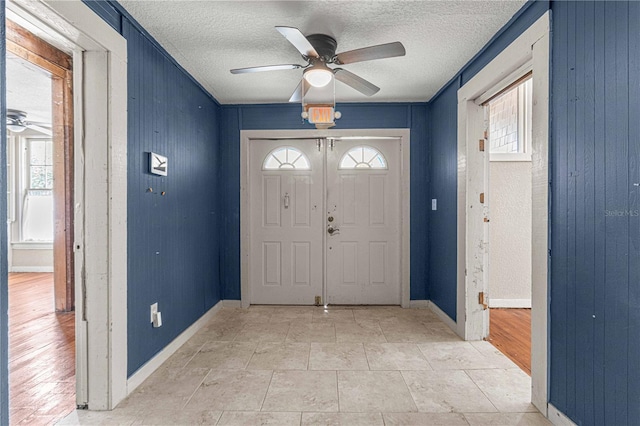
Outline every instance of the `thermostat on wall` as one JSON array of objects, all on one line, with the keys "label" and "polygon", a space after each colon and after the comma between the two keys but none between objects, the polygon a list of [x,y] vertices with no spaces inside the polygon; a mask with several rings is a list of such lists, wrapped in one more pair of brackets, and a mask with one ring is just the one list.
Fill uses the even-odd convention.
[{"label": "thermostat on wall", "polygon": [[156,153],[151,152],[149,153],[150,165],[150,173],[158,175],[167,176],[167,161],[168,161],[167,157],[160,155]]}]

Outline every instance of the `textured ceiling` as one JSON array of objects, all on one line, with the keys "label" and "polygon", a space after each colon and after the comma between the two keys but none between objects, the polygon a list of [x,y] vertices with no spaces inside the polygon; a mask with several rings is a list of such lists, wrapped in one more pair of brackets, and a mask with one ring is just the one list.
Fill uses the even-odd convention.
[{"label": "textured ceiling", "polygon": [[36,123],[40,123],[50,125],[52,118],[52,87],[50,74],[43,70],[9,53],[7,56],[6,84],[7,98],[7,105],[8,109],[16,109],[27,113],[27,121]]},{"label": "textured ceiling", "polygon": [[340,83],[336,83],[336,100],[346,102],[427,101],[522,7],[526,0],[496,1],[192,1],[157,1],[121,0],[120,2],[139,23],[188,71],[222,104],[286,102],[300,80],[303,70],[277,71],[237,75],[230,74],[229,69],[272,64],[304,63],[298,52],[274,27],[279,26],[298,27],[304,34],[323,33],[337,38],[339,52],[400,40],[406,48],[407,56],[346,65],[344,67],[382,88],[375,96],[367,97]]}]

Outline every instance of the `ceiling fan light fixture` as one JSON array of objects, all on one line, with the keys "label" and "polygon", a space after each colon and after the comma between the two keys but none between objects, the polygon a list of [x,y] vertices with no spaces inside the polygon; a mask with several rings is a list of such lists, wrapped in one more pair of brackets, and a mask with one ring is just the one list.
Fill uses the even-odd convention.
[{"label": "ceiling fan light fixture", "polygon": [[10,131],[16,133],[23,132],[26,128],[26,124],[25,122],[26,118],[26,114],[25,112],[13,109],[7,109],[6,116],[6,128]]},{"label": "ceiling fan light fixture", "polygon": [[333,72],[327,67],[323,65],[321,66],[315,65],[309,68],[304,71],[304,78],[311,86],[319,88],[327,86],[331,81],[333,77]]},{"label": "ceiling fan light fixture", "polygon": [[12,132],[17,133],[23,132],[26,128],[26,127],[20,124],[7,124],[7,129]]}]

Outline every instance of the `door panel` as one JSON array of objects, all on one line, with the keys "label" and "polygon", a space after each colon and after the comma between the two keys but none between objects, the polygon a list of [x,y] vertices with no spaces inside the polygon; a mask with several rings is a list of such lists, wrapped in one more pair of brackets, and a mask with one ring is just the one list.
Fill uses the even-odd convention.
[{"label": "door panel", "polygon": [[[322,296],[323,274],[322,244],[323,236],[323,153],[318,151],[315,140],[279,141],[253,140],[249,146],[250,217],[251,222],[249,267],[251,295],[251,302],[255,304],[313,304],[316,296]],[[271,152],[276,152],[275,159],[268,166],[283,164],[282,168],[264,169],[265,163]],[[294,161],[301,152],[308,160],[309,170],[294,168],[307,163]],[[294,147],[296,151],[286,152],[278,149],[287,146]]]},{"label": "door panel", "polygon": [[[327,243],[326,247],[327,301],[334,304],[399,304],[401,292],[400,285],[400,145],[397,139],[381,140],[335,140],[333,150],[327,151]],[[351,168],[340,169],[341,159],[353,149],[361,146],[370,147],[361,159],[356,157],[351,164],[362,161]],[[375,151],[379,152],[386,162],[386,168],[369,168],[365,163],[376,164],[371,157]],[[329,226],[337,230],[329,234]]]},{"label": "door panel", "polygon": [[280,242],[263,242],[263,266],[264,270],[262,282],[262,286],[281,286],[281,274],[282,270],[281,257],[281,246]]},{"label": "door panel", "polygon": [[263,176],[263,183],[264,189],[262,194],[263,202],[263,213],[264,219],[263,226],[268,227],[280,227],[281,221],[280,202],[281,192],[281,176]]},{"label": "door panel", "polygon": [[293,215],[294,220],[293,225],[295,227],[304,227],[309,228],[311,224],[310,220],[311,216],[310,203],[310,192],[311,182],[309,176],[294,176],[294,187],[293,206],[294,210]]}]

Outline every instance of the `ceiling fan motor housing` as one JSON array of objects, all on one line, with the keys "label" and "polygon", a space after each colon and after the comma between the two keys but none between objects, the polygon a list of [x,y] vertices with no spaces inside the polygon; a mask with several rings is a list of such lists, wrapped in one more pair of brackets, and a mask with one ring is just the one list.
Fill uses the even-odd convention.
[{"label": "ceiling fan motor housing", "polygon": [[307,39],[315,49],[319,55],[322,60],[326,63],[332,63],[337,47],[337,41],[333,37],[323,34],[313,34],[306,37]]}]

